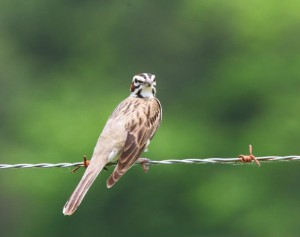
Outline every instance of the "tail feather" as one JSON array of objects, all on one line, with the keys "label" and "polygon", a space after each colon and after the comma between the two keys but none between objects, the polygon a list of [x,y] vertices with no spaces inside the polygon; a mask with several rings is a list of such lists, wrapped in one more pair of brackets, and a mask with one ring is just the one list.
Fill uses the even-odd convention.
[{"label": "tail feather", "polygon": [[106,162],[101,160],[99,162],[99,157],[96,161],[96,159],[92,160],[91,161],[84,174],[81,180],[69,199],[66,203],[63,209],[63,214],[66,215],[72,215],[80,204],[87,192],[98,175],[106,164]]}]

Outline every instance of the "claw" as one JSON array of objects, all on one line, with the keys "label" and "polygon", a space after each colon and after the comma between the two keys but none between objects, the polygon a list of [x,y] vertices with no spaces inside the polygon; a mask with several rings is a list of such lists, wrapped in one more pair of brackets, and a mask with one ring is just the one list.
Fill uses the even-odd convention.
[{"label": "claw", "polygon": [[141,165],[145,173],[148,172],[149,168],[149,159],[145,158],[138,158],[137,162]]},{"label": "claw", "polygon": [[252,154],[252,145],[249,145],[249,155],[240,155],[239,157],[242,163],[243,162],[250,162],[255,161],[258,166],[260,166],[260,164],[256,157]]}]

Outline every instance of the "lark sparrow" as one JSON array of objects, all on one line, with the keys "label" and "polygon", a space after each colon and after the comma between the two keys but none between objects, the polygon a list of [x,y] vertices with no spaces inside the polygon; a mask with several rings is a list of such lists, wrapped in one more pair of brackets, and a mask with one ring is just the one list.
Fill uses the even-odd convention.
[{"label": "lark sparrow", "polygon": [[149,144],[161,122],[162,116],[162,111],[160,101],[155,97],[156,91],[156,84],[155,75],[148,73],[142,73],[133,77],[130,89],[130,96],[121,102],[116,108],[109,118],[98,140],[89,164],[81,180],[73,193],[65,205],[63,210],[63,214],[70,215],[77,209],[88,190],[100,172],[108,162],[118,161],[116,167],[106,183],[108,188],[112,187],[122,176],[125,172],[131,168]]}]

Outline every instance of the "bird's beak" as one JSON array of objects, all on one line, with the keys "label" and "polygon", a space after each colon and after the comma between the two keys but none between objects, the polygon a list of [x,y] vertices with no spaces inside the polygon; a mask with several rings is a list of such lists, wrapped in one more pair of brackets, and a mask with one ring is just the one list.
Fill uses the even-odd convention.
[{"label": "bird's beak", "polygon": [[147,79],[144,81],[144,85],[148,86],[149,87],[152,85],[152,81]]}]

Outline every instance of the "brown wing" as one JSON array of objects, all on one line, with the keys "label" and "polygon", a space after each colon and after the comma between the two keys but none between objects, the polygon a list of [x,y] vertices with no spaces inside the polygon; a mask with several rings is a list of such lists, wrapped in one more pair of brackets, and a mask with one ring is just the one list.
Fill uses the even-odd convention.
[{"label": "brown wing", "polygon": [[160,103],[157,99],[153,98],[148,103],[144,103],[141,108],[137,108],[134,112],[133,118],[127,125],[127,135],[123,150],[118,161],[118,163],[109,179],[107,181],[107,187],[109,188],[113,186],[129,168],[133,167],[132,166],[140,156],[145,149],[148,141],[152,139],[156,131],[160,125],[162,116],[161,111],[161,107]]}]

